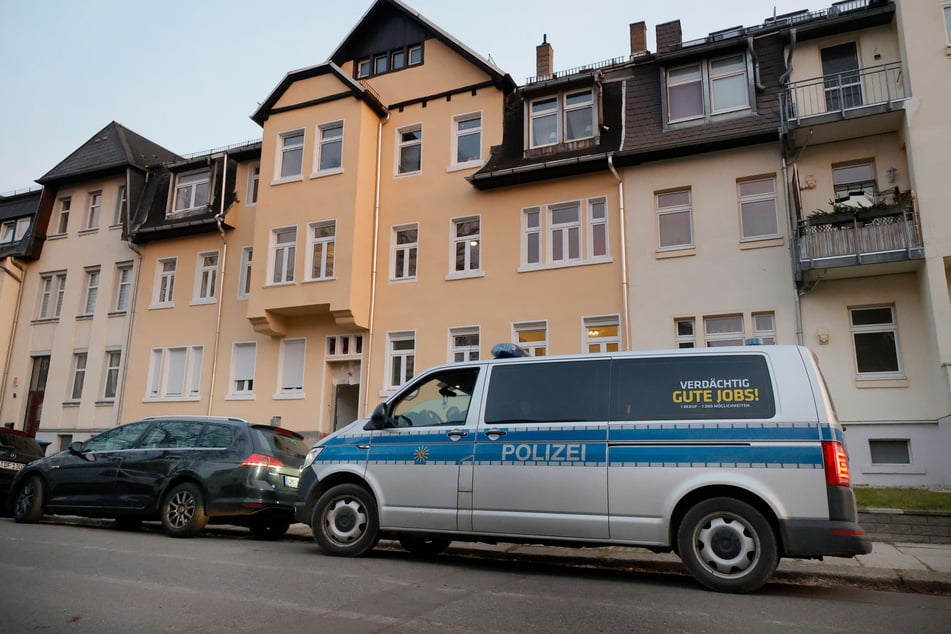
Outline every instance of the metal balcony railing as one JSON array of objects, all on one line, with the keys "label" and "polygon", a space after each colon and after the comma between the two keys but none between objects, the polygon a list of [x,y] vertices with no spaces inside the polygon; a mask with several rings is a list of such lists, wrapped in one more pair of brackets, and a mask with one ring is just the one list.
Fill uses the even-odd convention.
[{"label": "metal balcony railing", "polygon": [[846,112],[874,106],[891,106],[908,98],[903,77],[902,63],[898,61],[810,79],[789,84],[780,96],[782,122],[784,130],[791,125],[800,125],[803,120],[822,115],[837,113],[845,116]]},{"label": "metal balcony railing", "polygon": [[922,243],[913,207],[908,205],[886,208],[858,208],[850,212],[841,211],[798,221],[798,248],[801,268],[822,268],[826,266],[846,266],[871,263],[907,260],[923,257]]}]

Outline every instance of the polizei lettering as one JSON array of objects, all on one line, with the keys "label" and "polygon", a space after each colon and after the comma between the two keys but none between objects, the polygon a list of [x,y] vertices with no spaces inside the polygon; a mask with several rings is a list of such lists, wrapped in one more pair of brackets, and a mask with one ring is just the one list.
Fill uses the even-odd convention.
[{"label": "polizei lettering", "polygon": [[569,462],[586,461],[586,445],[580,444],[502,444],[502,461],[539,462]]}]

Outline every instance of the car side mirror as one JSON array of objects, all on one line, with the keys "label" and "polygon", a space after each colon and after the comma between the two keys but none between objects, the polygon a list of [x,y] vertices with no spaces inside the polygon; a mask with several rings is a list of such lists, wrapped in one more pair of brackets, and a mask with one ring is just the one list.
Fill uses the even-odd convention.
[{"label": "car side mirror", "polygon": [[83,453],[83,443],[80,441],[74,441],[69,445],[68,450],[72,453],[80,455],[84,454]]},{"label": "car side mirror", "polygon": [[391,426],[388,422],[384,403],[381,403],[375,407],[370,416],[368,422],[364,425],[364,430],[377,430],[384,429]]}]

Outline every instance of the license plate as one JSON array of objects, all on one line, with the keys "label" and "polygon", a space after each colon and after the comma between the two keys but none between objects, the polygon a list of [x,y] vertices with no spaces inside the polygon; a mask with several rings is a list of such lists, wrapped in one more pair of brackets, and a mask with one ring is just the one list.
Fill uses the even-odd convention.
[{"label": "license plate", "polygon": [[284,476],[284,484],[286,487],[295,489],[298,488],[299,478],[291,476]]},{"label": "license plate", "polygon": [[[23,469],[25,465],[23,463],[19,463],[7,461],[0,461],[0,468],[14,471],[18,471]],[[294,478],[295,482],[295,488],[297,478]]]}]

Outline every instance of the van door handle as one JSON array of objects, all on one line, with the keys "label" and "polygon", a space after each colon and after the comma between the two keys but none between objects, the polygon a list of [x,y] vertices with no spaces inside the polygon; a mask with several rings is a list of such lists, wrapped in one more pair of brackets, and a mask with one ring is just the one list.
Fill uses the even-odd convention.
[{"label": "van door handle", "polygon": [[507,432],[504,430],[489,430],[485,432],[486,437],[490,440],[497,440],[501,437],[506,435]]},{"label": "van door handle", "polygon": [[464,437],[468,436],[468,432],[464,430],[456,430],[454,431],[447,432],[447,436],[452,440],[457,441]]}]

